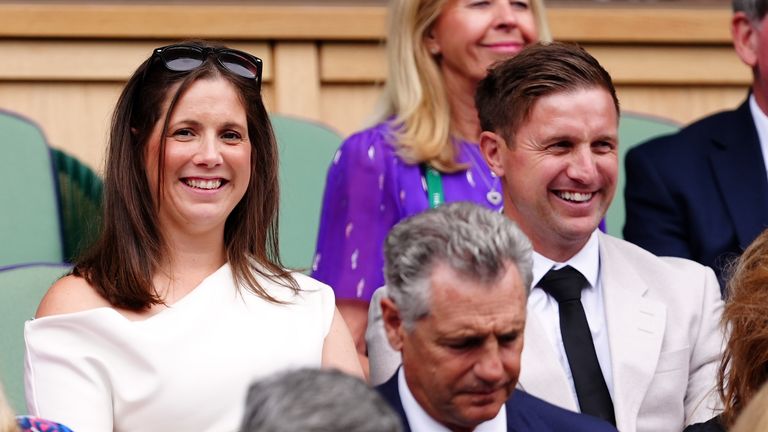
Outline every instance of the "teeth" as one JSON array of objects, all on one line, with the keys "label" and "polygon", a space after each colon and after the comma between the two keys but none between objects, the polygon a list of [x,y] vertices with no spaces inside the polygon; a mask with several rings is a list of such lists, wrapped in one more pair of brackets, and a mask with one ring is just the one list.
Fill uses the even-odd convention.
[{"label": "teeth", "polygon": [[556,194],[561,198],[569,201],[580,202],[585,202],[592,198],[592,193],[569,192],[563,191]]},{"label": "teeth", "polygon": [[220,187],[222,182],[221,179],[204,180],[198,179],[183,179],[184,183],[189,186],[195,188],[209,190],[216,189]]}]

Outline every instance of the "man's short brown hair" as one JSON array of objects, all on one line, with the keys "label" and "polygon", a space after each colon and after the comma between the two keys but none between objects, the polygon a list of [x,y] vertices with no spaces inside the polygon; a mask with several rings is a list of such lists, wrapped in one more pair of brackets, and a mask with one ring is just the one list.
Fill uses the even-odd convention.
[{"label": "man's short brown hair", "polygon": [[602,88],[609,92],[619,114],[619,104],[611,77],[595,58],[578,45],[554,42],[534,44],[526,48],[514,57],[498,63],[491,68],[487,76],[479,83],[475,99],[482,130],[500,133],[509,145],[519,127],[528,117],[537,99],[554,93],[571,92],[583,89]]}]

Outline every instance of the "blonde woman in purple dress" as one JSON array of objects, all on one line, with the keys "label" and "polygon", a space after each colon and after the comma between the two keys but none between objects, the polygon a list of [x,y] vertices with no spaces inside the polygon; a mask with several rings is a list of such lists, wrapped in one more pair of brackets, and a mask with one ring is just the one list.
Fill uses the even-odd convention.
[{"label": "blonde woman in purple dress", "polygon": [[382,265],[382,244],[391,227],[404,218],[445,202],[470,201],[499,211],[502,205],[499,182],[485,164],[476,144],[481,129],[474,103],[475,88],[493,63],[514,55],[532,42],[550,39],[542,0],[391,0],[387,46],[389,70],[377,124],[348,138],[336,154],[328,174],[312,276],[334,287],[338,306],[354,335],[360,352],[364,352],[363,335],[367,318],[368,303],[374,290],[383,284]]}]

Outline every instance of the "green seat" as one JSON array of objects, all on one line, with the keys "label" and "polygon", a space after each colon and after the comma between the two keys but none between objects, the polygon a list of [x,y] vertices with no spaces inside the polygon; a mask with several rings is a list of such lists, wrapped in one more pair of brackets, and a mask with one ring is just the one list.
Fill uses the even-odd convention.
[{"label": "green seat", "polygon": [[624,171],[624,158],[629,149],[652,138],[676,132],[680,128],[679,124],[667,119],[631,112],[622,112],[619,127],[619,173],[616,191],[613,201],[606,215],[606,228],[608,233],[619,238],[623,238],[622,232],[626,213],[624,199],[625,176]]},{"label": "green seat", "polygon": [[281,200],[279,224],[279,243],[282,262],[287,267],[306,271],[311,267],[314,254],[327,169],[342,140],[340,135],[326,126],[309,120],[281,115],[270,115],[279,148]]},{"label": "green seat", "polygon": [[0,177],[5,185],[0,191],[0,202],[2,206],[0,217],[0,266],[4,266],[32,262],[61,262],[63,258],[62,239],[57,200],[56,181],[48,145],[40,128],[30,120],[6,111],[0,111],[0,147],[4,155],[0,160]]},{"label": "green seat", "polygon": [[62,224],[63,250],[65,261],[71,262],[96,240],[101,228],[103,182],[100,177],[86,165],[82,163],[76,158],[59,149],[52,148],[51,153],[57,174],[61,224]]},{"label": "green seat", "polygon": [[69,270],[68,266],[61,264],[34,264],[0,269],[0,377],[12,406],[17,413],[26,413],[23,376],[24,368],[24,325],[25,321],[33,318],[40,301],[50,286],[61,276]]}]

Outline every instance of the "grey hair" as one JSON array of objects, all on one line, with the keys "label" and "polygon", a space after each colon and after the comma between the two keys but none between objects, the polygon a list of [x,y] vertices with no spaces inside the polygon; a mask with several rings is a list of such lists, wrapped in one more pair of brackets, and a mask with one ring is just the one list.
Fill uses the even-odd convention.
[{"label": "grey hair", "polygon": [[732,0],[732,7],[734,12],[742,12],[746,15],[748,19],[754,23],[758,23],[765,17],[768,12],[768,0]]},{"label": "grey hair", "polygon": [[251,385],[246,400],[246,410],[239,432],[332,432],[339,431],[362,432],[402,432],[402,427],[400,418],[380,395],[359,379],[336,370],[318,369],[300,369],[274,375]]},{"label": "grey hair", "polygon": [[507,267],[510,263],[515,265],[522,279],[527,296],[532,280],[532,244],[514,222],[503,215],[470,203],[452,203],[411,217],[401,222],[392,229],[384,244],[385,264],[385,276],[388,296],[397,306],[406,329],[412,329],[414,322],[428,314],[431,290],[429,280],[434,268],[438,263],[445,264],[462,276],[481,282],[492,282],[503,276]]}]

